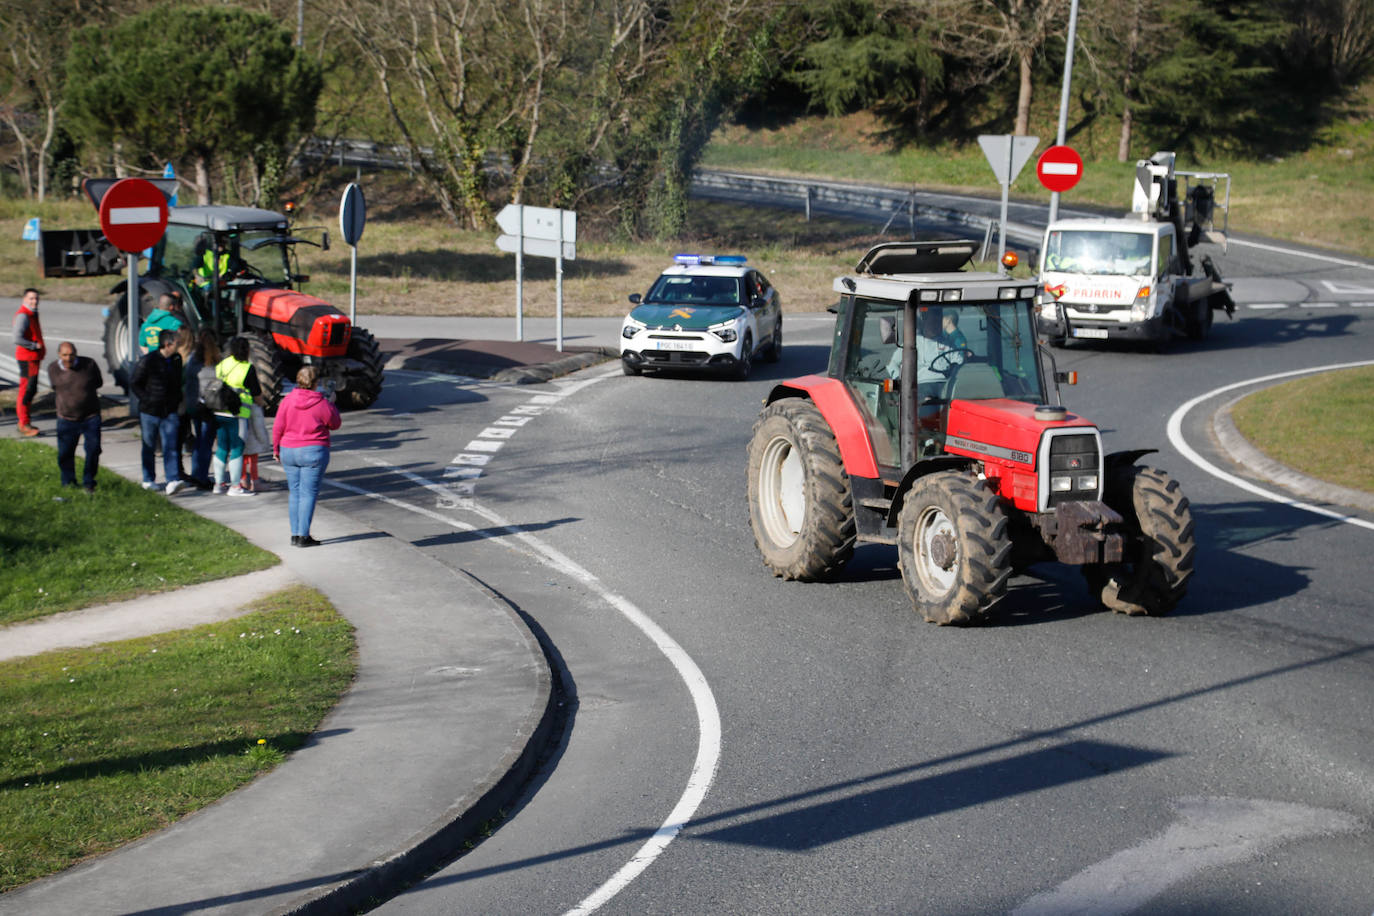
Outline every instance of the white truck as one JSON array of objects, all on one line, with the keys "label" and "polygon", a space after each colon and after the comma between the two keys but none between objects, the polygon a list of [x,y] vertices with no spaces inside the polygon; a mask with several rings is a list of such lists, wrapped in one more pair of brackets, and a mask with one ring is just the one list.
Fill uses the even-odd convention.
[{"label": "white truck", "polygon": [[[1041,335],[1056,347],[1071,339],[1142,341],[1159,345],[1178,335],[1200,341],[1209,333],[1215,311],[1235,312],[1229,283],[1223,281],[1210,256],[1198,256],[1194,247],[1204,242],[1218,244],[1225,253],[1231,177],[1226,173],[1176,171],[1173,152],[1157,152],[1150,159],[1138,161],[1131,213],[1119,218],[1057,220],[1048,226],[1039,255],[1040,307],[1037,321]],[[1178,178],[1184,181],[1183,195],[1179,195]]]}]

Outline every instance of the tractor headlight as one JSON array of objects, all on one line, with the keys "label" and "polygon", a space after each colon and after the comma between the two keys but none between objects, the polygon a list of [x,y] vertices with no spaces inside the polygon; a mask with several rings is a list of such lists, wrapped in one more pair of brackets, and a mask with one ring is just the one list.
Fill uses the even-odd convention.
[{"label": "tractor headlight", "polygon": [[1084,491],[1096,491],[1098,486],[1098,478],[1096,474],[1091,474],[1087,475],[1082,475],[1078,476],[1076,481],[1077,489]]},{"label": "tractor headlight", "polygon": [[1066,492],[1073,490],[1073,477],[1068,475],[1060,476],[1051,476],[1050,485],[1051,492]]}]

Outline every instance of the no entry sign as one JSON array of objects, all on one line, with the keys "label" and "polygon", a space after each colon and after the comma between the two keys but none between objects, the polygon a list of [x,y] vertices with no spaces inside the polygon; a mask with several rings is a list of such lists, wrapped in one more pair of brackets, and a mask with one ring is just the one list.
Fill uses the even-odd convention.
[{"label": "no entry sign", "polygon": [[1083,163],[1078,153],[1069,146],[1057,145],[1049,148],[1041,155],[1037,163],[1037,176],[1044,187],[1052,192],[1061,192],[1069,190],[1079,182],[1083,172]]},{"label": "no entry sign", "polygon": [[168,218],[166,198],[158,187],[144,179],[126,178],[116,182],[104,193],[99,206],[100,224],[105,237],[118,249],[127,253],[140,252],[156,244],[164,233]]}]

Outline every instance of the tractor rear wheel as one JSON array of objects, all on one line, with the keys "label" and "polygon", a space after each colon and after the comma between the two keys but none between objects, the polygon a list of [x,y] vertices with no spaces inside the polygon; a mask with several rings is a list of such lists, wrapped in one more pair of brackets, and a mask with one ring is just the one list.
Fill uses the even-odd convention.
[{"label": "tractor rear wheel", "polygon": [[249,342],[250,358],[262,390],[262,404],[265,415],[274,415],[283,394],[283,387],[287,381],[294,382],[299,363],[263,334],[245,331],[243,335]]},{"label": "tractor rear wheel", "polygon": [[901,572],[910,601],[927,621],[943,625],[972,623],[984,614],[1005,594],[1011,571],[1012,542],[1008,532],[1008,520],[992,491],[980,479],[959,471],[945,471],[931,474],[919,479],[905,497],[900,514],[898,546]]},{"label": "tractor rear wheel", "polygon": [[1113,564],[1084,566],[1084,574],[1090,589],[1108,609],[1128,615],[1163,615],[1172,610],[1184,596],[1193,571],[1196,548],[1190,505],[1177,482],[1162,470],[1132,466],[1114,469],[1107,477],[1103,500],[1123,517],[1127,533],[1124,562]]},{"label": "tractor rear wheel", "polygon": [[767,406],[755,423],[748,451],[748,495],[752,532],[765,564],[776,576],[791,580],[812,581],[836,574],[849,561],[855,548],[856,526],[851,492],[834,434],[812,401],[799,398],[785,398]]},{"label": "tractor rear wheel", "polygon": [[376,401],[382,390],[384,373],[382,356],[377,341],[369,331],[355,326],[352,331],[347,352],[347,358],[361,364],[362,368],[349,370],[341,406],[357,409],[366,409]]},{"label": "tractor rear wheel", "polygon": [[[127,293],[119,297],[114,306],[106,310],[104,326],[104,346],[106,363],[116,384],[128,391],[133,369],[142,353],[136,348],[131,356],[131,345],[127,317]],[[140,284],[140,324],[155,309],[155,300],[149,289]]]}]

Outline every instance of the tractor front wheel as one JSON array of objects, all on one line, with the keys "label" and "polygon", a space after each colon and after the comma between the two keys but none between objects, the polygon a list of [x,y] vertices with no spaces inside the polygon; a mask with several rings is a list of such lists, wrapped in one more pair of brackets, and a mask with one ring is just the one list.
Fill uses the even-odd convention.
[{"label": "tractor front wheel", "polygon": [[380,395],[383,386],[384,364],[378,343],[371,333],[364,329],[355,326],[352,330],[347,355],[349,359],[361,364],[361,370],[349,370],[341,405],[355,409],[365,409],[371,406]]},{"label": "tractor front wheel", "polygon": [[[135,347],[131,354],[131,344],[127,316],[127,291],[112,307],[106,310],[104,326],[104,345],[106,364],[115,383],[128,391],[134,367],[143,352]],[[155,300],[147,286],[140,284],[140,325],[155,308]]]},{"label": "tractor front wheel", "polygon": [[978,478],[955,470],[930,474],[918,480],[904,499],[899,521],[899,563],[908,598],[927,621],[939,624],[969,624],[984,615],[1005,594],[1011,571],[1012,542],[1008,533],[1008,521],[992,491]]},{"label": "tractor front wheel", "polygon": [[1113,470],[1107,477],[1103,500],[1123,517],[1127,533],[1124,561],[1120,563],[1084,566],[1084,574],[1090,589],[1108,609],[1128,615],[1163,615],[1172,610],[1184,596],[1193,571],[1196,548],[1190,505],[1177,482],[1159,469],[1130,466]]},{"label": "tractor front wheel", "polygon": [[833,432],[812,401],[788,397],[767,406],[755,423],[748,451],[748,495],[752,532],[765,564],[777,576],[791,580],[813,581],[838,573],[853,555],[856,527],[851,491]]},{"label": "tractor front wheel", "polygon": [[264,334],[246,331],[243,336],[249,341],[250,359],[261,387],[263,412],[273,416],[282,397],[285,383],[294,381],[298,364]]}]

